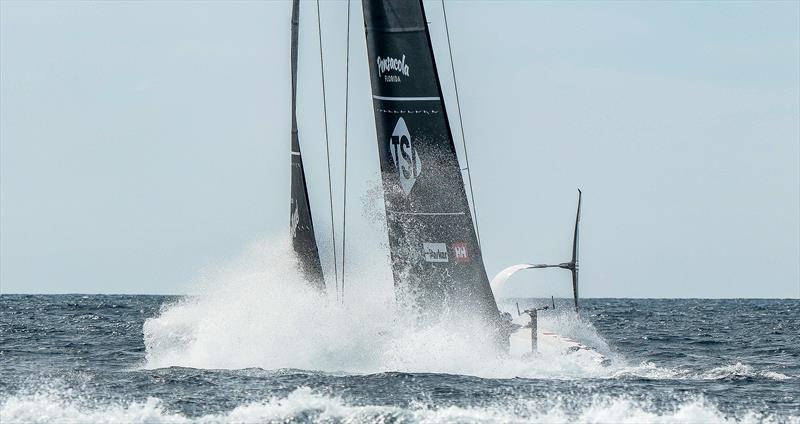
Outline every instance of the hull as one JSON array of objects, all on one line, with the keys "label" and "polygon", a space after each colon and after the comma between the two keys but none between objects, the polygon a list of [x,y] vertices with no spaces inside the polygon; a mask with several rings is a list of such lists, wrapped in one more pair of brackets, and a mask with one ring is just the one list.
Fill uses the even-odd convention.
[{"label": "hull", "polygon": [[526,329],[521,329],[511,334],[509,354],[514,358],[534,358],[539,355],[551,357],[568,355],[573,360],[580,363],[589,364],[609,365],[611,361],[595,349],[582,344],[570,338],[554,333],[545,330],[539,329],[538,333],[538,355],[531,355],[531,343],[530,330]]}]

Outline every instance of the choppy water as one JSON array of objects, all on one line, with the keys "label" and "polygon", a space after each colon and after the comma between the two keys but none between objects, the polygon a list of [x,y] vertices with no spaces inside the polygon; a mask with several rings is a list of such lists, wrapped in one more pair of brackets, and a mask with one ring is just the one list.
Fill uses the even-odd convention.
[{"label": "choppy water", "polygon": [[[800,300],[673,300],[585,299],[581,323],[566,312],[543,319],[543,323],[596,346],[613,359],[609,367],[573,364],[564,358],[542,357],[535,363],[487,357],[478,349],[466,349],[431,329],[364,338],[386,322],[363,324],[364,315],[346,321],[354,312],[303,311],[305,318],[240,305],[226,309],[222,300],[152,296],[60,295],[46,296],[0,295],[0,422],[300,422],[311,421],[336,422],[566,422],[800,422]],[[302,322],[310,328],[296,327],[280,319]]]}]

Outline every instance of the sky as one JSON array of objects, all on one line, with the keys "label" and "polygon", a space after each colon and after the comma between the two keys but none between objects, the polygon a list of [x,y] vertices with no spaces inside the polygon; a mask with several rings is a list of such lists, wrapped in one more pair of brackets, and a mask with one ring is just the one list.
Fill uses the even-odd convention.
[{"label": "sky", "polygon": [[[569,259],[577,187],[585,192],[581,225],[581,276],[583,297],[800,297],[800,2],[630,2],[446,1],[446,8],[485,264],[490,277],[508,265],[524,262],[561,262]],[[290,98],[289,1],[25,2],[2,0],[0,4],[0,293],[185,293],[204,270],[233,259],[258,240],[281,244],[288,225]],[[371,267],[371,274],[390,281],[383,229],[370,217],[383,207],[377,192],[379,172],[360,2],[351,2],[347,239],[351,273]],[[304,1],[301,8],[299,94],[300,133],[316,229],[327,274],[333,269],[316,4]],[[337,240],[341,242],[347,1],[324,1],[320,4]],[[461,140],[441,2],[425,1],[433,45],[457,145]],[[557,270],[515,277],[500,296],[529,296],[545,285],[569,291],[569,273]]]}]

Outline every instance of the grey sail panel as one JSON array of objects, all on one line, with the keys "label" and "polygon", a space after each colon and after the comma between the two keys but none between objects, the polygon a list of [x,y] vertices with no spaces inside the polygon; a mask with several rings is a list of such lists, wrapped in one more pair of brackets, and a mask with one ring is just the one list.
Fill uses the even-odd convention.
[{"label": "grey sail panel", "polygon": [[476,236],[439,82],[422,4],[417,0],[365,0],[363,4],[376,129],[392,263],[396,292],[411,301],[424,312],[435,314],[446,308],[482,314],[494,322],[499,312],[489,284]]},{"label": "grey sail panel", "polygon": [[299,0],[294,0],[292,10],[291,33],[292,115],[291,144],[291,175],[290,230],[294,252],[298,259],[299,266],[307,281],[313,286],[321,291],[325,291],[325,286],[318,249],[315,236],[305,176],[298,135],[296,109],[298,46],[299,14]]}]

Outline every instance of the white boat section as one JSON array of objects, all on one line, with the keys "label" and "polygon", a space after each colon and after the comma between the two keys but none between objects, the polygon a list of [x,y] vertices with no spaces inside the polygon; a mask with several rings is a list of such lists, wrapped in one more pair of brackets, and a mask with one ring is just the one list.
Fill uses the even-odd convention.
[{"label": "white boat section", "polygon": [[[544,357],[563,356],[567,356],[576,362],[587,366],[598,365],[606,366],[611,363],[605,356],[595,349],[587,346],[571,338],[554,333],[540,328],[538,332],[538,349],[537,353]],[[527,358],[536,359],[536,355],[531,355],[531,346],[530,329],[524,328],[513,333],[510,338],[510,355],[514,358]]]}]

